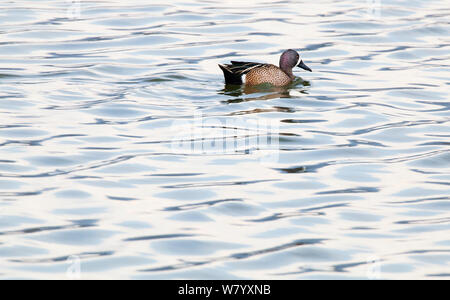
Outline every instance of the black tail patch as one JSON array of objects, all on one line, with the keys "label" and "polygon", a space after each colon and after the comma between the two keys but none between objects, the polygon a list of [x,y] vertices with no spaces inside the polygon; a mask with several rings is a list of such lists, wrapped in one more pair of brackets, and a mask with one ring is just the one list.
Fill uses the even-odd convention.
[{"label": "black tail patch", "polygon": [[219,64],[219,66],[222,70],[224,74],[225,82],[226,84],[241,85],[242,85],[242,74],[234,73],[226,66],[222,65]]},{"label": "black tail patch", "polygon": [[264,66],[265,64],[258,63],[252,62],[247,62],[231,61],[231,64],[227,64],[223,65],[219,64],[219,66],[222,70],[224,74],[226,84],[234,84],[238,85],[242,84],[242,76],[254,69],[257,68]]}]

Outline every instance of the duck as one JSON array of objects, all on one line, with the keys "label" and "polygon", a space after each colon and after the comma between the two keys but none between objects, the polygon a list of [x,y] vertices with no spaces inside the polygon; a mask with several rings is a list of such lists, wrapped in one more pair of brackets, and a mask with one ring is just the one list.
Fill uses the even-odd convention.
[{"label": "duck", "polygon": [[293,67],[298,67],[310,72],[312,71],[300,58],[300,56],[298,52],[292,49],[288,49],[281,54],[279,63],[279,67],[272,64],[249,62],[231,61],[231,64],[218,64],[224,74],[225,84],[236,85],[243,85],[242,76],[245,75],[245,86],[254,86],[264,84],[270,84],[279,87],[291,84],[295,79],[293,72]]}]

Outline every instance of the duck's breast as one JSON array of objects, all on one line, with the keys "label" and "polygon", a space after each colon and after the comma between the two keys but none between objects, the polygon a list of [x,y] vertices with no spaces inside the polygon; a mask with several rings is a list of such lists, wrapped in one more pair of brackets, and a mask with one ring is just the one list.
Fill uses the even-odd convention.
[{"label": "duck's breast", "polygon": [[290,84],[292,81],[290,77],[283,71],[278,67],[274,65],[264,65],[264,66],[256,68],[252,70],[246,74],[246,85],[257,85],[265,83],[271,84],[275,86],[284,86]]}]

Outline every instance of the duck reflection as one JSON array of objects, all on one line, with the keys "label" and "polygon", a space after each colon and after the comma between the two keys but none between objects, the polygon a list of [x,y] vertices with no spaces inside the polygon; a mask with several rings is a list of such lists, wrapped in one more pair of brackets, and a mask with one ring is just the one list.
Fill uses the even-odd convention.
[{"label": "duck reflection", "polygon": [[[237,103],[249,101],[266,100],[281,98],[291,98],[290,92],[293,90],[306,94],[306,87],[310,87],[310,82],[302,79],[303,78],[297,78],[293,83],[287,86],[274,86],[270,84],[264,84],[255,86],[241,85],[234,85],[226,84],[223,89],[218,92],[224,95],[235,97],[224,102],[228,103]],[[247,98],[246,95],[254,95]],[[299,89],[299,85],[301,88]]]}]

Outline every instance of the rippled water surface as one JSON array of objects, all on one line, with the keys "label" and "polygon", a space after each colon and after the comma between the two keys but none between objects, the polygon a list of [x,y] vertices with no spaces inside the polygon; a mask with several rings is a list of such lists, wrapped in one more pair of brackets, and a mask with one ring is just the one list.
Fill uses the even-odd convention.
[{"label": "rippled water surface", "polygon": [[[123,1],[17,1],[0,2],[0,279],[25,278],[71,278],[80,266],[81,278],[180,279],[419,278],[450,278],[450,71],[450,8],[447,1],[333,1],[329,0],[309,1]],[[297,49],[313,72],[295,71],[300,78],[290,87],[251,89],[224,86],[222,73],[216,64],[237,60],[277,63],[280,53],[287,48]]]}]

